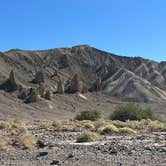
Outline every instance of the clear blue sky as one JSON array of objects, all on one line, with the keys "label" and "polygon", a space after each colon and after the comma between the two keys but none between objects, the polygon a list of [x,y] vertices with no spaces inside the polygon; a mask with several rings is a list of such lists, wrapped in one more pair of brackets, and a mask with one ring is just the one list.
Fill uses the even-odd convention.
[{"label": "clear blue sky", "polygon": [[12,48],[29,49],[44,49],[70,46],[82,44],[88,44],[97,48],[107,51],[122,55],[131,56],[140,56],[160,61],[166,60],[166,0],[1,0],[0,7],[0,51],[5,51]]}]

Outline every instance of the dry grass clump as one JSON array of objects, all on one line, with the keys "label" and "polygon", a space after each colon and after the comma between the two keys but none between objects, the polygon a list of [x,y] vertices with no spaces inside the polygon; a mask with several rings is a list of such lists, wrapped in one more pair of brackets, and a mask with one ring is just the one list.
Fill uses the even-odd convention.
[{"label": "dry grass clump", "polygon": [[0,150],[8,151],[12,150],[16,150],[15,149],[12,145],[12,144],[11,140],[7,137],[0,137]]},{"label": "dry grass clump", "polygon": [[151,131],[160,131],[166,129],[166,125],[165,124],[158,121],[150,121],[148,124],[148,129]]},{"label": "dry grass clump", "polygon": [[16,120],[5,121],[1,121],[0,124],[0,129],[14,128],[19,128],[23,126],[23,122],[19,120],[15,119]]},{"label": "dry grass clump", "polygon": [[0,129],[3,129],[10,128],[9,124],[7,123],[9,122],[1,121],[0,124]]},{"label": "dry grass clump", "polygon": [[78,137],[76,142],[78,143],[89,142],[94,142],[99,140],[99,135],[96,133],[89,132],[85,132],[83,133]]},{"label": "dry grass clump", "polygon": [[35,147],[37,143],[37,141],[35,137],[35,136],[32,135],[29,131],[25,129],[21,129],[16,137],[15,141],[13,142],[13,146],[14,145],[19,148],[24,149],[31,149]]},{"label": "dry grass clump", "polygon": [[84,126],[85,129],[94,129],[95,128],[93,124],[91,123],[85,123]]},{"label": "dry grass clump", "polygon": [[95,129],[94,122],[89,120],[85,120],[80,122],[81,126],[81,128],[89,129],[90,130],[94,130]]},{"label": "dry grass clump", "polygon": [[57,120],[52,122],[52,126],[56,128],[57,129],[59,129],[61,127],[62,123],[61,121]]},{"label": "dry grass clump", "polygon": [[119,131],[119,130],[115,125],[111,124],[107,125],[104,127],[97,128],[99,129],[97,131],[102,134],[109,134],[118,133]]},{"label": "dry grass clump", "polygon": [[109,124],[108,121],[107,123],[105,119],[101,119],[97,120],[94,124],[96,129],[103,127]]},{"label": "dry grass clump", "polygon": [[119,132],[121,133],[128,134],[136,134],[137,132],[131,128],[127,127],[122,127],[124,128],[119,128]]}]

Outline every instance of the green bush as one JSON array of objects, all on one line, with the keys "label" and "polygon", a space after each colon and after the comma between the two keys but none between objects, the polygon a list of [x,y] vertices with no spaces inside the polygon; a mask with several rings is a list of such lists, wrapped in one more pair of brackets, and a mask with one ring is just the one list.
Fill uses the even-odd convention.
[{"label": "green bush", "polygon": [[99,140],[99,135],[95,133],[89,132],[85,132],[81,134],[77,139],[77,143],[88,142],[94,142]]},{"label": "green bush", "polygon": [[80,121],[84,120],[88,120],[95,121],[101,118],[101,116],[100,112],[93,110],[86,110],[88,111],[84,111],[77,115],[75,119]]},{"label": "green bush", "polygon": [[122,121],[131,120],[139,120],[144,119],[159,120],[160,118],[160,117],[155,115],[153,111],[150,107],[144,108],[142,108],[139,104],[133,103],[126,103],[128,104],[123,104],[118,106],[115,111],[111,114],[110,119],[113,120],[118,120]]}]

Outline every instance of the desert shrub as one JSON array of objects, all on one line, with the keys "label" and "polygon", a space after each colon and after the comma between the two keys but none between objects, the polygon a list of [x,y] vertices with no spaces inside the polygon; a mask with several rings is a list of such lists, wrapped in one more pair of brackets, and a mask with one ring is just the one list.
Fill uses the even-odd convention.
[{"label": "desert shrub", "polygon": [[77,139],[77,143],[88,142],[94,142],[99,140],[99,135],[95,133],[89,132],[85,132],[81,134]]},{"label": "desert shrub", "polygon": [[52,126],[56,128],[60,128],[62,124],[61,123],[61,122],[57,120],[52,122]]},{"label": "desert shrub", "polygon": [[16,119],[15,120],[5,121],[1,121],[0,124],[0,129],[11,128],[19,128],[23,125],[21,121]]},{"label": "desert shrub", "polygon": [[166,125],[156,120],[157,121],[150,121],[148,125],[148,129],[151,131],[160,131],[164,129]]},{"label": "desert shrub", "polygon": [[2,121],[0,123],[0,129],[10,128],[8,127],[10,127],[8,122]]},{"label": "desert shrub", "polygon": [[9,122],[9,126],[12,128],[18,128],[22,126],[22,122],[20,120],[14,119],[16,120],[13,120]]},{"label": "desert shrub", "polygon": [[96,129],[106,126],[108,124],[104,119],[100,119],[96,121],[95,124],[94,124]]},{"label": "desert shrub", "polygon": [[101,115],[100,112],[99,112],[95,110],[86,110],[88,111],[83,111],[79,114],[77,115],[75,119],[80,121],[84,120],[88,120],[95,121],[99,119],[100,117],[101,119]]},{"label": "desert shrub", "polygon": [[98,132],[102,134],[110,134],[119,132],[119,130],[115,125],[111,124],[107,125],[108,126],[98,128]]},{"label": "desert shrub", "polygon": [[93,124],[91,123],[84,123],[84,128],[89,129],[94,129],[95,128]]},{"label": "desert shrub", "polygon": [[111,114],[110,119],[113,120],[118,120],[122,121],[131,120],[136,120],[147,119],[156,120],[160,120],[160,117],[154,114],[153,110],[149,107],[145,108],[142,108],[139,104],[133,103],[126,103],[128,104],[123,104],[118,106],[115,111]]},{"label": "desert shrub", "polygon": [[138,133],[137,132],[131,128],[127,127],[122,127],[124,128],[119,128],[120,133],[134,134]]}]

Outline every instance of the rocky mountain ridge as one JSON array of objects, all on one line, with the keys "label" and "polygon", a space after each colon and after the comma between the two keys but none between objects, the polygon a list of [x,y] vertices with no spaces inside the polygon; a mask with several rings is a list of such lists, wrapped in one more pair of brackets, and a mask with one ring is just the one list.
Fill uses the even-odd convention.
[{"label": "rocky mountain ridge", "polygon": [[45,83],[52,91],[56,91],[57,86],[59,78],[61,78],[65,84],[70,80],[74,74],[78,75],[80,80],[85,86],[87,90],[94,90],[94,85],[99,78],[101,81],[101,90],[105,93],[118,98],[125,101],[148,102],[153,102],[162,100],[166,100],[166,62],[160,62],[160,63],[138,57],[127,57],[119,56],[96,49],[87,45],[83,45],[70,48],[63,48],[53,49],[41,51],[27,51],[16,49],[11,50],[7,52],[0,53],[0,83],[2,84],[8,76],[11,69],[15,71],[16,75],[16,79],[23,85],[28,87],[32,87],[37,86],[31,82],[35,76],[36,73],[41,71],[44,75]]}]

